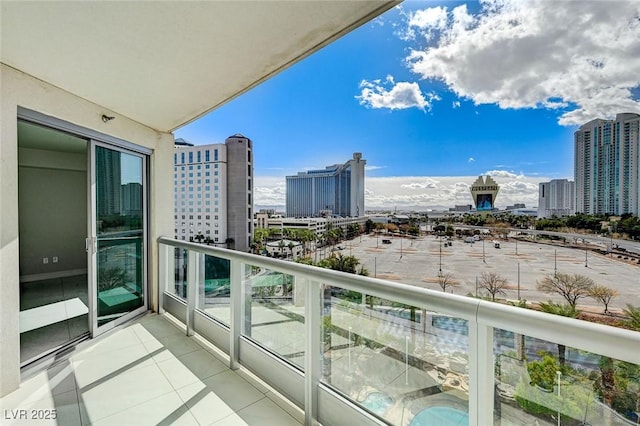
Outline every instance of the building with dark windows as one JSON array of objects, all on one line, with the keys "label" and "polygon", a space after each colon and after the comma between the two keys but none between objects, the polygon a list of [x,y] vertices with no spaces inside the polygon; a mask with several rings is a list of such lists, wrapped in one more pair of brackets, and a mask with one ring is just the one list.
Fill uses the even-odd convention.
[{"label": "building with dark windows", "polygon": [[364,216],[364,171],[366,160],[362,159],[362,153],[354,153],[353,158],[341,165],[337,164],[322,169],[300,172],[296,175],[286,177],[286,216],[291,217],[311,217],[326,216],[355,217]]},{"label": "building with dark windows", "polygon": [[640,180],[639,173],[640,151],[640,115],[633,113],[617,114],[615,120],[595,119],[583,125],[574,133],[574,171],[576,191],[576,212],[590,214],[611,214],[618,215],[629,213],[637,216],[640,212]]},{"label": "building with dark windows", "polygon": [[[252,225],[252,179],[253,171],[251,147],[251,140],[239,134],[226,138],[226,143],[195,146],[183,140],[176,140],[174,156],[174,209],[175,235],[178,240],[204,242],[245,251],[249,250]],[[240,213],[246,211],[246,216]]]}]

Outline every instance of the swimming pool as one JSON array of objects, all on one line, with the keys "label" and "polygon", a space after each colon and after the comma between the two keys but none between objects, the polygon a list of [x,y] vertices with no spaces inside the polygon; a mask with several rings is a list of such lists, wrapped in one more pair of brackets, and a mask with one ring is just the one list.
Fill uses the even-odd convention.
[{"label": "swimming pool", "polygon": [[370,392],[367,396],[360,404],[369,410],[378,415],[382,416],[393,403],[393,399],[386,394],[381,392]]},{"label": "swimming pool", "polygon": [[410,422],[410,426],[468,426],[469,422],[468,413],[454,408],[446,407],[430,407],[419,412]]}]

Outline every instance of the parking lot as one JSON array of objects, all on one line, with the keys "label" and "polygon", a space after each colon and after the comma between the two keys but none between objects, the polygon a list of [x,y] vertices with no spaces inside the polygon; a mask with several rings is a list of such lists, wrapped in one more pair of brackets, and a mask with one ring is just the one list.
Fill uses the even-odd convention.
[{"label": "parking lot", "polygon": [[[445,241],[434,236],[425,236],[414,239],[386,236],[372,236],[364,235],[353,240],[343,242],[341,253],[356,256],[372,277],[395,281],[441,291],[438,281],[439,269],[443,274],[450,273],[459,284],[452,291],[457,294],[476,294],[476,280],[484,271],[497,273],[509,281],[509,287],[501,298],[517,301],[519,288],[520,298],[529,301],[547,301],[564,302],[560,295],[543,293],[536,290],[536,282],[556,271],[561,273],[580,274],[591,277],[596,283],[615,289],[620,293],[609,306],[610,310],[622,309],[628,304],[640,307],[640,266],[626,263],[614,256],[607,256],[593,252],[556,245],[542,244],[512,239],[500,241],[500,248],[495,248],[492,237],[473,243],[467,243],[462,239],[452,238],[450,247]],[[602,312],[603,306],[597,301],[587,298],[578,300],[578,308]],[[390,240],[390,244],[382,244],[383,239]],[[477,289],[478,294],[483,295],[482,289]]]}]

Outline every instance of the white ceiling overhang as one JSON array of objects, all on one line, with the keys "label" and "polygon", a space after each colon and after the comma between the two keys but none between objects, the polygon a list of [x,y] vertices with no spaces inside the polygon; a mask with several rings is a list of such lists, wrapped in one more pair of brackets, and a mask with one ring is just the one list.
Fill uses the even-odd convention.
[{"label": "white ceiling overhang", "polygon": [[214,109],[360,25],[376,17],[399,2],[382,0],[304,1],[129,1],[125,2],[5,1],[0,2],[1,59],[3,63],[157,130],[171,131]]}]

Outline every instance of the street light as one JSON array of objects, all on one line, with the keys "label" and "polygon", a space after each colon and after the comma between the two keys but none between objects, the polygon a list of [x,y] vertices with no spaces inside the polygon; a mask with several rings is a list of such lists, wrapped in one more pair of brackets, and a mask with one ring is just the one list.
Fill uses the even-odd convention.
[{"label": "street light", "polygon": [[583,241],[585,245],[585,267],[588,267],[588,256],[587,243],[586,239],[583,239]]},{"label": "street light", "polygon": [[561,414],[560,407],[561,409],[560,402],[560,387],[561,383],[560,382],[562,373],[560,371],[556,371],[557,376],[558,392],[558,412],[557,425],[560,426],[561,424]]},{"label": "street light", "polygon": [[517,297],[519,301],[521,300],[520,293],[520,264],[518,261],[517,266]]},{"label": "street light", "polygon": [[439,271],[438,276],[441,277],[442,275],[442,242],[440,239],[439,244],[440,242],[439,251]]},{"label": "street light", "polygon": [[483,236],[482,240],[483,252],[483,262],[486,263],[485,256],[485,241]]},{"label": "street light", "polygon": [[557,249],[554,249],[554,278],[557,277]]}]

